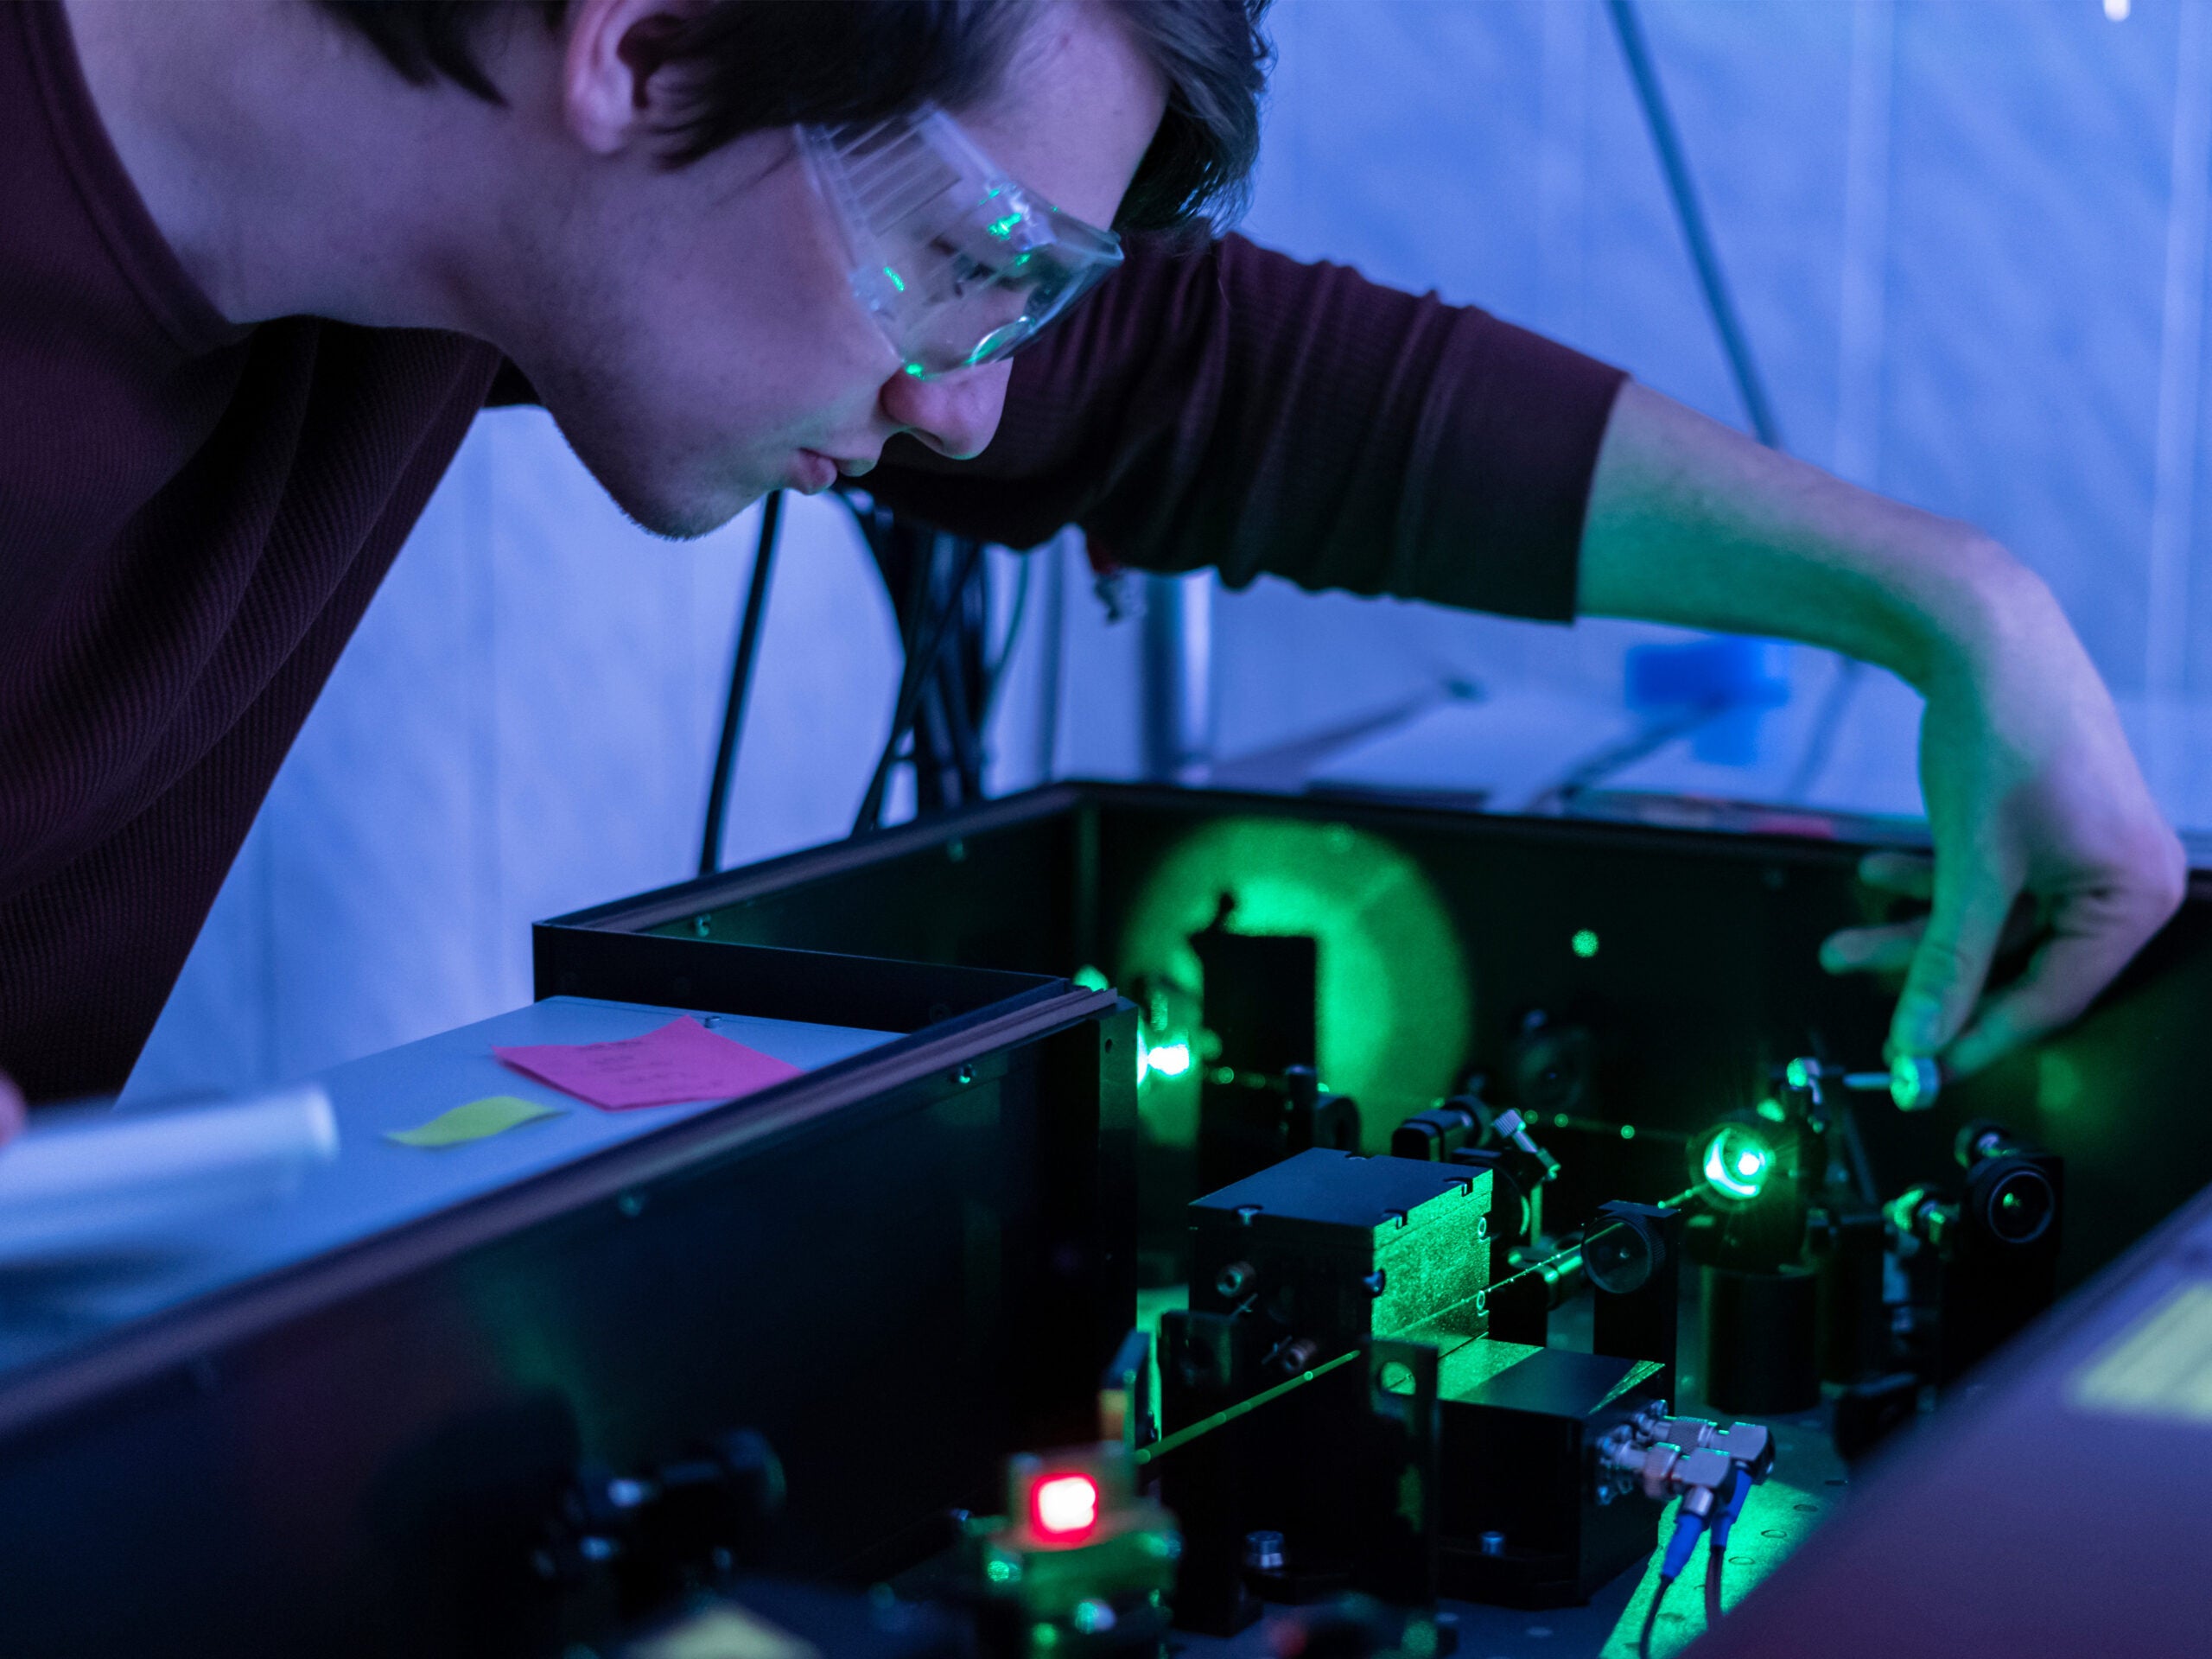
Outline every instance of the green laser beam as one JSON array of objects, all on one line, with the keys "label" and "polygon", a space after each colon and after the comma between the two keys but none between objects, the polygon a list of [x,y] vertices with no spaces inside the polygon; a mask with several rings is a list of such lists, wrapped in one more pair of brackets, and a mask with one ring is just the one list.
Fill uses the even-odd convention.
[{"label": "green laser beam", "polygon": [[1133,1460],[1139,1467],[1150,1462],[1336,1370],[1360,1356],[1361,1350],[1355,1348],[1260,1394],[1178,1431],[1135,1452]]}]

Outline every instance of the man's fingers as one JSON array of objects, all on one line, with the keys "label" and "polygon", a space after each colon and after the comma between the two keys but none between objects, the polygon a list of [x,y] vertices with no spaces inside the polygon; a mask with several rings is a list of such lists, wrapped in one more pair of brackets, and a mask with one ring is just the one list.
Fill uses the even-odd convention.
[{"label": "man's fingers", "polygon": [[2020,886],[2019,880],[1968,855],[1964,860],[1956,855],[1938,871],[1933,908],[1913,957],[1891,1024],[1886,1054],[1889,1058],[1932,1056],[1942,1051],[1962,1027],[1978,999]]},{"label": "man's fingers", "polygon": [[1841,930],[1829,936],[1821,944],[1820,957],[1821,966],[1831,974],[1858,972],[1902,974],[1909,968],[1919,940],[1929,923],[1926,917],[1919,917],[1900,923]]},{"label": "man's fingers", "polygon": [[2067,1025],[2081,1015],[2171,913],[2157,891],[2142,893],[2105,894],[2072,899],[2054,918],[2054,935],[2037,950],[2019,981],[1989,997],[1971,1023],[1944,1054],[1946,1070],[1961,1077],[1982,1069],[2015,1049]]},{"label": "man's fingers", "polygon": [[1862,858],[1856,871],[1860,881],[1879,890],[1923,901],[1932,899],[1934,889],[1934,862],[1928,855],[1893,851],[1875,851]]}]

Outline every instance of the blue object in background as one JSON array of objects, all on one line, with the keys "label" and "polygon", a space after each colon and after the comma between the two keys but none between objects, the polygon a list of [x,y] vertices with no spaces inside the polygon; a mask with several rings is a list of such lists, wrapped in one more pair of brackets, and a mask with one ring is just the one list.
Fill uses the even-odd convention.
[{"label": "blue object in background", "polygon": [[1692,752],[1697,760],[1712,764],[1748,766],[1758,760],[1758,742],[1762,716],[1789,700],[1789,683],[1770,672],[1770,658],[1786,648],[1771,642],[1751,638],[1718,636],[1683,645],[1648,645],[1631,647],[1625,655],[1625,701],[1630,710],[1662,719],[1710,711],[1694,732]]}]

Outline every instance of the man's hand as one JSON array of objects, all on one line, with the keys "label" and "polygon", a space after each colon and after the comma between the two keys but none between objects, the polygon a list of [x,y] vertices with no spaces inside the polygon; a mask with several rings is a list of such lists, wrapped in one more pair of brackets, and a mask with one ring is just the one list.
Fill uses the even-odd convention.
[{"label": "man's hand", "polygon": [[[1990,683],[1933,686],[1922,728],[1921,777],[1937,853],[1935,861],[1892,853],[1869,855],[1859,872],[1869,885],[1933,905],[1927,915],[1909,922],[1840,931],[1824,944],[1821,960],[1833,971],[1902,972],[1905,980],[1888,1040],[1887,1057],[1941,1055],[1952,1075],[1964,1076],[2074,1020],[2179,906],[2187,870],[2180,843],[2161,818],[2122,736],[2109,697],[2063,620],[2052,619],[2050,636],[2016,652],[2012,674],[1999,662]],[[2033,941],[2033,954],[2020,977],[1999,991],[1980,996],[1994,957]]]},{"label": "man's hand", "polygon": [[[1931,903],[1922,920],[1836,933],[1822,947],[1830,969],[1905,973],[1889,1042],[1889,1057],[1940,1055],[1954,1075],[1968,1073],[2077,1016],[2179,906],[2186,869],[2180,845],[2150,798],[2104,686],[2046,587],[1986,536],[1852,487],[1631,384],[1615,407],[1593,480],[1584,542],[1581,600],[1584,611],[1810,641],[1891,668],[1926,696],[1919,769],[1935,845],[1934,861],[1877,854],[1861,867],[1869,882]],[[1982,988],[1999,950],[2031,936],[2040,940],[2023,976],[1986,999]]]}]

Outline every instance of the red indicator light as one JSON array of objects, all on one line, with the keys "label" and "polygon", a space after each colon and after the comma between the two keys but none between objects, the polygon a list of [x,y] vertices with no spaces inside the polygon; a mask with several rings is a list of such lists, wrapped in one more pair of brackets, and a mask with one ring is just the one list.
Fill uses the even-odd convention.
[{"label": "red indicator light", "polygon": [[1042,1537],[1064,1540],[1090,1531],[1096,1523],[1099,1497],[1096,1483],[1089,1477],[1077,1472],[1046,1476],[1032,1488],[1031,1508],[1035,1531]]}]

